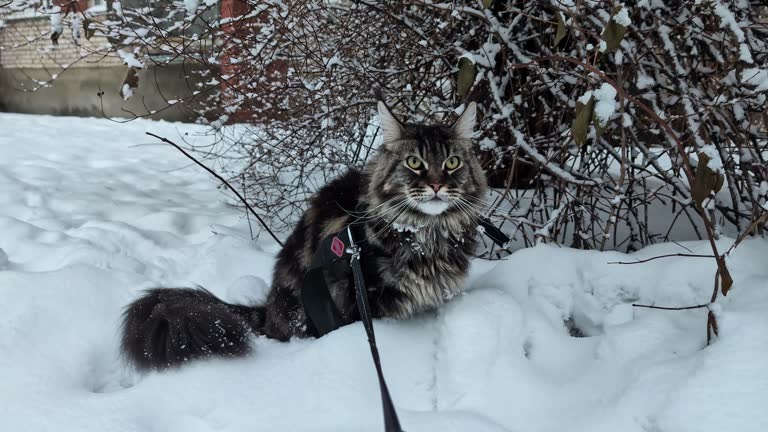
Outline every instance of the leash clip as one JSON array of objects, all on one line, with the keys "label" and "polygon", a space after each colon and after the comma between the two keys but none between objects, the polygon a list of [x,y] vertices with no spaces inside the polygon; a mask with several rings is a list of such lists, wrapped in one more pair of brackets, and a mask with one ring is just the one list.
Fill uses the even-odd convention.
[{"label": "leash clip", "polygon": [[348,237],[350,244],[351,260],[350,265],[354,261],[359,261],[360,257],[361,249],[354,240],[353,235],[351,229],[351,225],[347,225],[347,231]]}]

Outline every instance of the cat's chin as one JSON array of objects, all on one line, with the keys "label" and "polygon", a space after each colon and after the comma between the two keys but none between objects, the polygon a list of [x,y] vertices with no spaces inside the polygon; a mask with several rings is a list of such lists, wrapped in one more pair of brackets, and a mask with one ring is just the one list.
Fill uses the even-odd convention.
[{"label": "cat's chin", "polygon": [[415,207],[421,212],[428,215],[435,216],[440,215],[448,209],[450,205],[448,202],[440,200],[431,200],[419,202]]}]

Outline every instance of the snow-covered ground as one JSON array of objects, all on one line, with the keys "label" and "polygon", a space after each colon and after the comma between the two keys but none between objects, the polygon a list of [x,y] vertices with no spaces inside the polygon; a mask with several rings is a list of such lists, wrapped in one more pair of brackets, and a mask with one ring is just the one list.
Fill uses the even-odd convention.
[{"label": "snow-covered ground", "polygon": [[[298,340],[286,343],[254,338],[255,352],[250,358],[192,363],[176,371],[139,375],[121,363],[117,350],[120,309],[148,287],[202,285],[229,301],[263,297],[277,247],[266,239],[251,242],[247,219],[227,202],[214,181],[167,146],[155,145],[144,131],[205,142],[197,126],[142,121],[120,124],[102,120],[0,114],[0,431],[113,431],[383,431],[377,381],[361,325],[350,325],[318,340]],[[710,253],[705,242],[653,246],[633,255],[579,251],[543,246],[517,252],[503,262],[476,261],[467,291],[437,312],[404,322],[382,321],[376,323],[385,372],[406,431],[635,432],[768,431],[768,265],[768,242],[753,239],[740,246],[728,260],[735,282],[732,293],[717,306],[721,337],[705,348],[705,310],[674,312],[632,308],[632,302],[681,307],[706,302],[712,290],[715,265],[709,258],[668,258],[635,265],[610,264],[675,252]],[[570,318],[586,337],[571,337],[564,321]]]}]

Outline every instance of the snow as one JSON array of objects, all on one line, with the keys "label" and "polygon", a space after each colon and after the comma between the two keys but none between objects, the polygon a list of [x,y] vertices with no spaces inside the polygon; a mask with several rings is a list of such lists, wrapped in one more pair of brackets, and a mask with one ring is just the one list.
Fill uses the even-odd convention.
[{"label": "snow", "polygon": [[[244,359],[195,362],[175,371],[141,375],[127,367],[116,353],[121,309],[148,287],[202,285],[228,301],[263,300],[277,246],[267,239],[251,240],[247,220],[209,177],[174,151],[144,135],[146,131],[199,146],[211,143],[201,126],[139,120],[122,124],[105,120],[0,114],[0,297],[0,416],[3,430],[107,432],[162,431],[383,431],[377,380],[361,324],[346,326],[318,340],[296,340],[284,343],[254,337],[255,354]],[[630,255],[613,252],[580,251],[546,245],[518,251],[503,261],[474,260],[466,291],[435,312],[404,321],[379,320],[375,323],[385,375],[406,431],[647,432],[762,432],[768,429],[768,370],[764,365],[768,350],[768,269],[764,264],[768,241],[747,239],[727,259],[734,283],[731,293],[715,305],[721,336],[707,348],[705,328],[706,309],[675,312],[631,307],[632,303],[679,307],[708,302],[716,266],[712,259],[673,257],[636,264],[619,264],[671,253],[710,254],[706,241],[655,245]],[[724,251],[733,241],[724,237],[717,244]],[[584,337],[570,336],[570,326],[576,326]]]},{"label": "snow", "polygon": [[669,26],[665,25],[660,25],[658,29],[659,34],[662,39],[663,43],[665,49],[671,57],[674,62],[676,73],[679,75],[685,75],[686,71],[679,62],[678,57],[674,43],[672,42],[669,34],[672,30]]},{"label": "snow", "polygon": [[82,17],[79,15],[73,15],[70,22],[71,34],[73,42],[77,45],[79,45],[80,36],[81,36],[80,30],[82,25]]},{"label": "snow", "polygon": [[655,80],[652,77],[641,72],[638,72],[637,81],[636,86],[637,84],[638,89],[642,90],[652,86],[655,84]]},{"label": "snow", "polygon": [[745,36],[743,31],[738,24],[734,15],[727,6],[723,5],[721,1],[717,0],[714,3],[714,11],[720,19],[720,28],[729,28],[740,43],[745,41]]},{"label": "snow", "polygon": [[495,149],[497,145],[496,141],[491,139],[487,137],[483,137],[478,143],[479,148],[482,150],[487,151]]},{"label": "snow", "polygon": [[613,21],[622,26],[627,27],[631,26],[631,19],[629,16],[629,11],[625,5],[622,4],[620,5],[621,9],[612,17]]},{"label": "snow", "polygon": [[415,233],[419,231],[424,226],[417,226],[405,224],[402,224],[396,222],[392,224],[392,229],[395,229],[394,230],[402,233],[406,232]]},{"label": "snow", "polygon": [[123,19],[124,17],[124,13],[122,7],[122,5],[120,1],[114,1],[112,5],[116,15],[120,18]]},{"label": "snow", "polygon": [[120,49],[117,53],[123,61],[125,65],[129,67],[133,67],[141,69],[145,67],[143,63],[138,59],[137,59],[133,53],[130,53]]},{"label": "snow", "polygon": [[121,88],[121,94],[124,100],[127,100],[131,98],[134,94],[134,90],[128,83],[124,83]]},{"label": "snow", "polygon": [[720,154],[715,146],[710,144],[706,144],[700,148],[700,152],[706,155],[708,159],[707,167],[714,172],[722,174],[724,172],[723,165]]},{"label": "snow", "polygon": [[599,89],[592,92],[596,101],[594,109],[594,112],[602,126],[606,125],[616,111],[617,103],[615,99],[617,95],[616,89],[608,83],[603,83]]},{"label": "snow", "polygon": [[183,2],[188,14],[191,16],[195,13],[197,9],[199,4],[199,0],[184,0]]},{"label": "snow", "polygon": [[742,71],[742,83],[752,86],[756,86],[755,91],[768,91],[768,69],[752,68],[747,68]]},{"label": "snow", "polygon": [[330,58],[325,58],[324,61],[325,66],[326,70],[330,70],[334,65],[342,66],[345,64],[344,63],[338,55],[335,55]]},{"label": "snow", "polygon": [[720,28],[729,28],[740,44],[740,55],[739,59],[747,63],[753,63],[752,55],[748,45],[745,42],[745,35],[734,15],[721,1],[717,0],[715,3],[714,11],[718,16],[720,20]]},{"label": "snow", "polygon": [[596,183],[592,180],[582,180],[575,177],[569,172],[548,160],[546,157],[534,149],[527,141],[524,134],[517,129],[513,129],[512,131],[514,135],[516,145],[523,149],[527,154],[535,159],[543,166],[558,177],[572,184],[589,185]]},{"label": "snow", "polygon": [[588,104],[593,95],[593,91],[589,90],[583,94],[583,95],[578,98],[577,97],[577,101],[584,105]]},{"label": "snow", "polygon": [[459,57],[458,59],[465,58],[466,58],[472,62],[472,64],[478,63],[477,62],[474,55],[470,52],[468,51],[464,51]]},{"label": "snow", "polygon": [[50,18],[51,32],[55,34],[61,34],[63,31],[63,25],[62,21],[61,8],[58,6],[53,6],[50,10]]},{"label": "snow", "polygon": [[745,43],[741,43],[739,49],[740,57],[739,55],[739,60],[740,60],[746,63],[753,63],[753,60],[751,52],[748,45]]},{"label": "snow", "polygon": [[499,44],[488,41],[483,44],[479,52],[474,53],[471,57],[469,56],[463,55],[463,57],[468,58],[481,66],[491,69],[495,68],[497,54],[501,51],[501,45]]},{"label": "snow", "polygon": [[618,48],[614,54],[614,63],[618,65],[624,64],[623,63],[624,55],[622,50]]}]

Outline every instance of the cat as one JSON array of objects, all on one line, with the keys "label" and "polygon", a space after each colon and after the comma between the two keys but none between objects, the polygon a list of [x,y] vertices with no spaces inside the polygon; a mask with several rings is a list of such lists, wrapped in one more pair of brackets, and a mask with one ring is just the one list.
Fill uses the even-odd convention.
[{"label": "cat", "polygon": [[[126,307],[123,316],[122,352],[132,365],[144,370],[169,368],[197,358],[242,356],[250,352],[252,333],[284,341],[291,338],[311,336],[310,325],[301,300],[303,278],[321,239],[354,226],[356,239],[363,239],[361,262],[373,316],[405,319],[421,312],[433,310],[462,290],[476,243],[477,222],[487,188],[486,177],[473,151],[472,138],[475,125],[476,105],[470,102],[453,126],[401,123],[381,101],[378,108],[383,139],[380,149],[361,171],[351,170],[320,189],[310,200],[308,208],[278,254],[273,273],[273,282],[265,304],[245,306],[226,303],[202,288],[154,288]],[[359,320],[351,272],[346,264],[334,269],[323,270],[330,293],[345,325]]]}]

